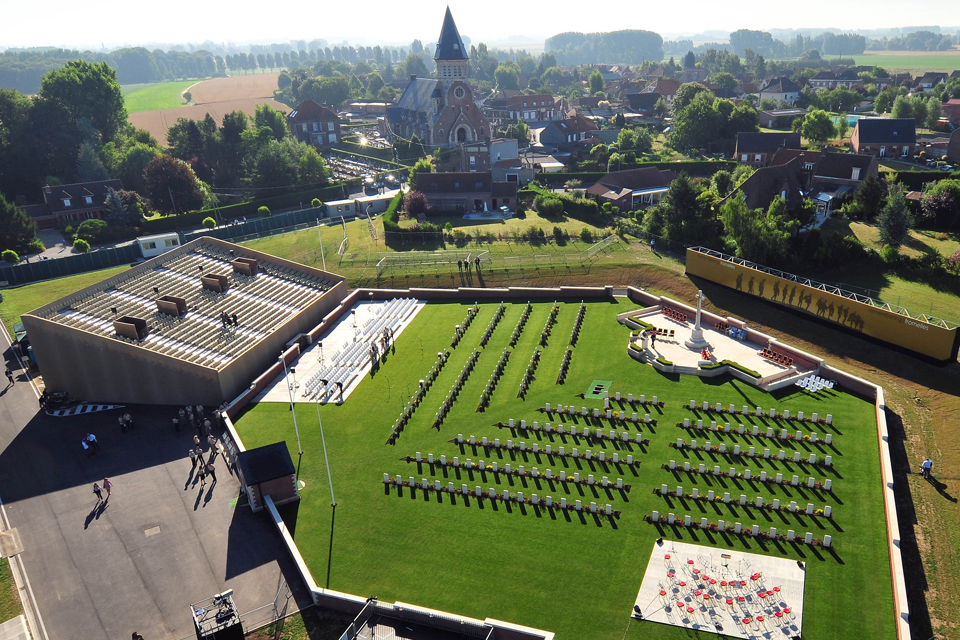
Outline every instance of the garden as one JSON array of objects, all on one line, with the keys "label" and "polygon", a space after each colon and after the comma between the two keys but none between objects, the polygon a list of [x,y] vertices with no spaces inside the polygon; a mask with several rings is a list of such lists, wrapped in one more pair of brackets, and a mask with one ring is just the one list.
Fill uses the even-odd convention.
[{"label": "garden", "polygon": [[[429,303],[395,342],[396,352],[369,376],[343,405],[320,407],[337,506],[333,512],[314,406],[297,404],[304,453],[299,477],[306,483],[301,503],[283,514],[306,561],[320,586],[388,601],[400,600],[471,617],[490,617],[549,630],[567,638],[633,638],[681,638],[685,631],[659,624],[627,622],[654,542],[661,538],[805,561],[807,569],[803,629],[808,638],[896,637],[873,403],[837,388],[812,394],[795,387],[770,395],[728,376],[706,379],[662,373],[632,360],[624,348],[630,331],[616,322],[616,315],[636,307],[624,299],[612,302]],[[236,424],[247,448],[285,440],[293,453],[297,445],[289,405],[264,403],[249,407]]]}]

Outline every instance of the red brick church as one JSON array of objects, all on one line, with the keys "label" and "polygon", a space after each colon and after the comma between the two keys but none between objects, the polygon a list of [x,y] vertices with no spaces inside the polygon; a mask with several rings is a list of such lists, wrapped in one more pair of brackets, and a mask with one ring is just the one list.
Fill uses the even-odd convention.
[{"label": "red brick church", "polygon": [[401,138],[409,138],[416,136],[429,146],[454,146],[464,143],[489,142],[491,135],[489,123],[475,102],[468,78],[469,57],[448,6],[445,16],[435,55],[437,78],[421,78],[411,75],[410,82],[396,105],[387,110],[386,121],[390,133]]}]

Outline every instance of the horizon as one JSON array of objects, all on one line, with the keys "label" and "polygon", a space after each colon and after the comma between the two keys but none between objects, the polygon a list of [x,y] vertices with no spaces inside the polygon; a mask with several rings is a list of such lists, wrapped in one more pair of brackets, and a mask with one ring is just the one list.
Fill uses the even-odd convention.
[{"label": "horizon", "polygon": [[[683,30],[671,21],[669,7],[649,7],[633,16],[610,17],[585,13],[571,30],[562,10],[545,16],[541,10],[530,10],[498,0],[483,7],[444,0],[423,0],[418,11],[386,16],[383,21],[369,18],[392,7],[382,0],[366,4],[360,21],[350,7],[339,5],[325,8],[323,16],[334,16],[316,28],[303,26],[309,19],[292,28],[286,13],[258,17],[254,22],[244,12],[225,19],[219,6],[174,0],[165,5],[164,15],[155,15],[138,29],[139,39],[111,38],[105,34],[125,33],[120,4],[115,0],[95,0],[82,6],[66,0],[49,0],[45,6],[56,19],[43,22],[44,29],[26,30],[19,27],[35,22],[35,11],[26,3],[11,4],[3,9],[7,17],[0,25],[0,49],[58,48],[97,51],[134,47],[159,48],[197,46],[207,41],[230,46],[322,39],[333,44],[407,46],[417,38],[428,48],[437,40],[445,8],[449,5],[460,32],[474,44],[483,42],[492,47],[542,50],[548,37],[571,31],[587,33],[639,29],[656,32],[665,40],[692,39],[696,42],[723,42],[724,35],[742,28],[768,32],[799,31],[812,36],[828,31],[869,35],[871,31],[937,29],[946,34],[956,34],[960,27],[933,25],[922,16],[945,16],[960,25],[960,14],[952,0],[919,0],[914,22],[924,26],[891,26],[888,19],[900,5],[892,0],[877,0],[871,13],[858,16],[856,29],[823,25],[824,8],[832,15],[860,7],[850,0],[831,2],[816,0],[806,13],[808,20],[782,12],[773,18],[757,0],[731,18],[715,16],[707,0],[693,0],[684,17]],[[511,24],[533,23],[526,33],[512,26],[508,35],[498,35],[503,14],[511,15]],[[194,20],[184,25],[182,15],[191,15]],[[578,6],[568,0],[560,9]]]}]

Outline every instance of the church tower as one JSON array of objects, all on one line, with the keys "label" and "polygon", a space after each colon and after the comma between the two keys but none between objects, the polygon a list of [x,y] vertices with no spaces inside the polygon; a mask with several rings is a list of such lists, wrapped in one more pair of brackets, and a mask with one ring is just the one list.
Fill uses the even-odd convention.
[{"label": "church tower", "polygon": [[438,79],[442,83],[444,95],[448,92],[452,84],[456,81],[466,82],[468,71],[469,57],[452,16],[450,9],[447,7],[440,36],[436,47],[435,58]]}]

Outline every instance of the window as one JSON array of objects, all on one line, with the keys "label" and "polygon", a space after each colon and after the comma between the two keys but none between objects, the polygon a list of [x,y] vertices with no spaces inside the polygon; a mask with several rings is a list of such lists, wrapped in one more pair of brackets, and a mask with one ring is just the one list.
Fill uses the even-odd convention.
[{"label": "window", "polygon": [[463,87],[459,86],[455,88],[454,94],[457,99],[463,99],[465,96],[465,91]]},{"label": "window", "polygon": [[854,180],[859,180],[860,172],[860,168],[853,168],[852,171],[852,175],[851,179]]},{"label": "window", "polygon": [[762,160],[762,154],[755,154],[755,161],[757,162],[761,162]]},{"label": "window", "polygon": [[814,169],[814,163],[810,162],[805,162],[803,166],[804,170],[811,171]]},{"label": "window", "polygon": [[334,134],[330,134],[329,137],[329,141],[331,144],[335,144],[337,141],[336,135]]},{"label": "window", "polygon": [[312,130],[317,132],[319,127],[317,122],[313,122],[312,125]]},{"label": "window", "polygon": [[93,201],[92,196],[86,196],[84,197],[86,205],[87,204],[93,204]]},{"label": "window", "polygon": [[328,121],[327,124],[327,128],[328,132],[330,132],[334,131],[334,129],[335,123],[332,121]]},{"label": "window", "polygon": [[151,241],[152,242],[148,242],[144,243],[144,248],[149,249],[156,249],[156,243]]},{"label": "window", "polygon": [[64,207],[70,207],[71,205],[71,201],[69,198],[65,198],[63,199],[62,199]]},{"label": "window", "polygon": [[178,240],[176,239],[168,239],[166,240],[165,241],[165,246],[167,247],[178,246]]}]

